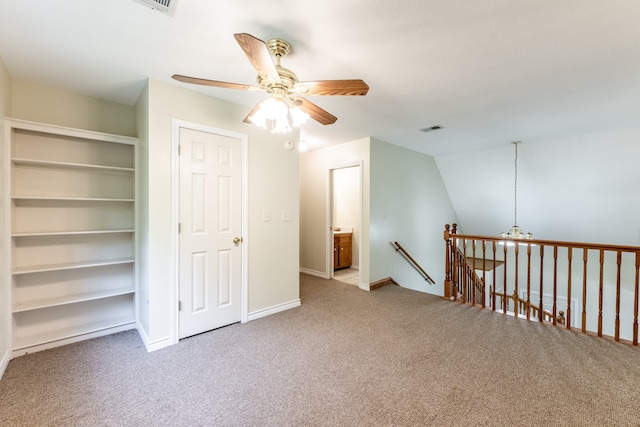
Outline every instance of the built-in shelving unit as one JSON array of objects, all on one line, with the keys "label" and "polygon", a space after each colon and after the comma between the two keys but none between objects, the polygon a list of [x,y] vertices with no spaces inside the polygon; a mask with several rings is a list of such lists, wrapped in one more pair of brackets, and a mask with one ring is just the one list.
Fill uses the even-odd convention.
[{"label": "built-in shelving unit", "polygon": [[13,353],[18,355],[133,327],[135,319],[136,181],[136,139],[132,138],[7,119],[6,124],[5,170],[9,171],[5,194],[11,194],[5,205],[6,229],[11,231],[5,243],[10,269],[8,281],[11,287],[10,310],[12,317]]}]

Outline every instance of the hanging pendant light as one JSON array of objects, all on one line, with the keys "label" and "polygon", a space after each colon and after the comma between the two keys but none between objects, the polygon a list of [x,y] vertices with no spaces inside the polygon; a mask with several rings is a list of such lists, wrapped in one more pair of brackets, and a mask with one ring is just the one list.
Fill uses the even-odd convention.
[{"label": "hanging pendant light", "polygon": [[514,224],[508,232],[502,232],[501,235],[502,237],[514,239],[532,239],[533,237],[531,233],[523,233],[520,228],[517,224],[517,196],[518,162],[518,146],[522,141],[515,141],[511,143],[514,144],[515,150],[515,156],[514,167],[515,171],[514,188]]}]

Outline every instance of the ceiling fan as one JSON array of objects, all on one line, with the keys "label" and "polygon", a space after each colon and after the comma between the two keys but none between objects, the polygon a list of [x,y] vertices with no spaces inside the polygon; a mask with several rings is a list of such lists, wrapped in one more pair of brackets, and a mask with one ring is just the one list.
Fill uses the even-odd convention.
[{"label": "ceiling fan", "polygon": [[[298,126],[309,117],[324,125],[332,124],[337,120],[335,116],[303,97],[301,95],[314,96],[339,95],[362,96],[367,94],[369,87],[364,81],[359,79],[341,80],[299,81],[296,75],[290,70],[280,65],[280,60],[290,52],[291,46],[287,41],[279,38],[272,38],[265,42],[247,33],[233,34],[236,40],[258,73],[257,80],[257,86],[211,80],[175,74],[172,78],[181,82],[239,90],[262,91],[266,92],[271,96],[259,102],[245,118],[244,122],[266,127],[266,121],[271,120],[275,122],[272,132],[285,132],[291,130],[289,126],[289,116],[294,126]],[[286,119],[286,123],[280,122]]]}]

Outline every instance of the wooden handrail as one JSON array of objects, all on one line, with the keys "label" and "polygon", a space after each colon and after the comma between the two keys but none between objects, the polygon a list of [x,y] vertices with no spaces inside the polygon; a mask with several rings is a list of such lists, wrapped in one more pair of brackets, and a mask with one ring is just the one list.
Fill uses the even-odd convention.
[{"label": "wooden handrail", "polygon": [[460,239],[492,241],[499,242],[511,242],[523,245],[531,244],[533,246],[551,246],[581,249],[602,249],[606,251],[636,252],[640,250],[640,246],[620,245],[593,243],[563,241],[534,239],[518,239],[503,237],[462,234],[458,234],[456,231],[455,237]]},{"label": "wooden handrail", "polygon": [[[638,345],[640,300],[640,246],[603,244],[535,239],[518,239],[468,234],[458,234],[457,225],[445,225],[444,235],[445,245],[445,298],[468,303],[506,312],[510,300],[515,314],[525,314],[527,319],[547,322],[573,330]],[[486,283],[491,284],[488,300],[481,293]],[[540,301],[530,301],[533,292]],[[502,288],[502,292],[496,292],[496,285]],[[496,274],[496,267],[501,268],[500,274]],[[582,257],[573,257],[582,251]],[[575,329],[572,323],[581,324]],[[574,265],[581,261],[583,266]]]},{"label": "wooden handrail", "polygon": [[514,314],[517,316],[521,314],[525,315],[529,318],[537,318],[541,315],[544,322],[549,322],[553,323],[554,318],[558,324],[565,324],[565,318],[564,311],[559,311],[559,315],[554,317],[552,312],[548,310],[542,310],[537,306],[522,298],[515,292],[511,295],[494,291],[492,287],[490,287],[490,295],[498,297],[501,302],[500,306],[502,306],[503,299],[511,299],[514,303]]},{"label": "wooden handrail", "polygon": [[426,281],[430,282],[431,284],[435,284],[435,282],[421,266],[416,262],[400,244],[395,240],[393,243],[396,249],[396,253],[399,250],[402,254],[412,265],[415,268],[419,271]]}]

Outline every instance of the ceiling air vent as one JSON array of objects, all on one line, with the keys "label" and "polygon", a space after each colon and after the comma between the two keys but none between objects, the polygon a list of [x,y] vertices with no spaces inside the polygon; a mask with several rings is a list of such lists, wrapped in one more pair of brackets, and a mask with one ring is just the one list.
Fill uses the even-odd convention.
[{"label": "ceiling air vent", "polygon": [[437,130],[442,129],[442,126],[438,125],[435,125],[433,126],[420,129],[420,131],[425,132],[431,132]]},{"label": "ceiling air vent", "polygon": [[136,2],[151,8],[155,10],[170,16],[173,16],[174,11],[178,0],[133,0]]}]

